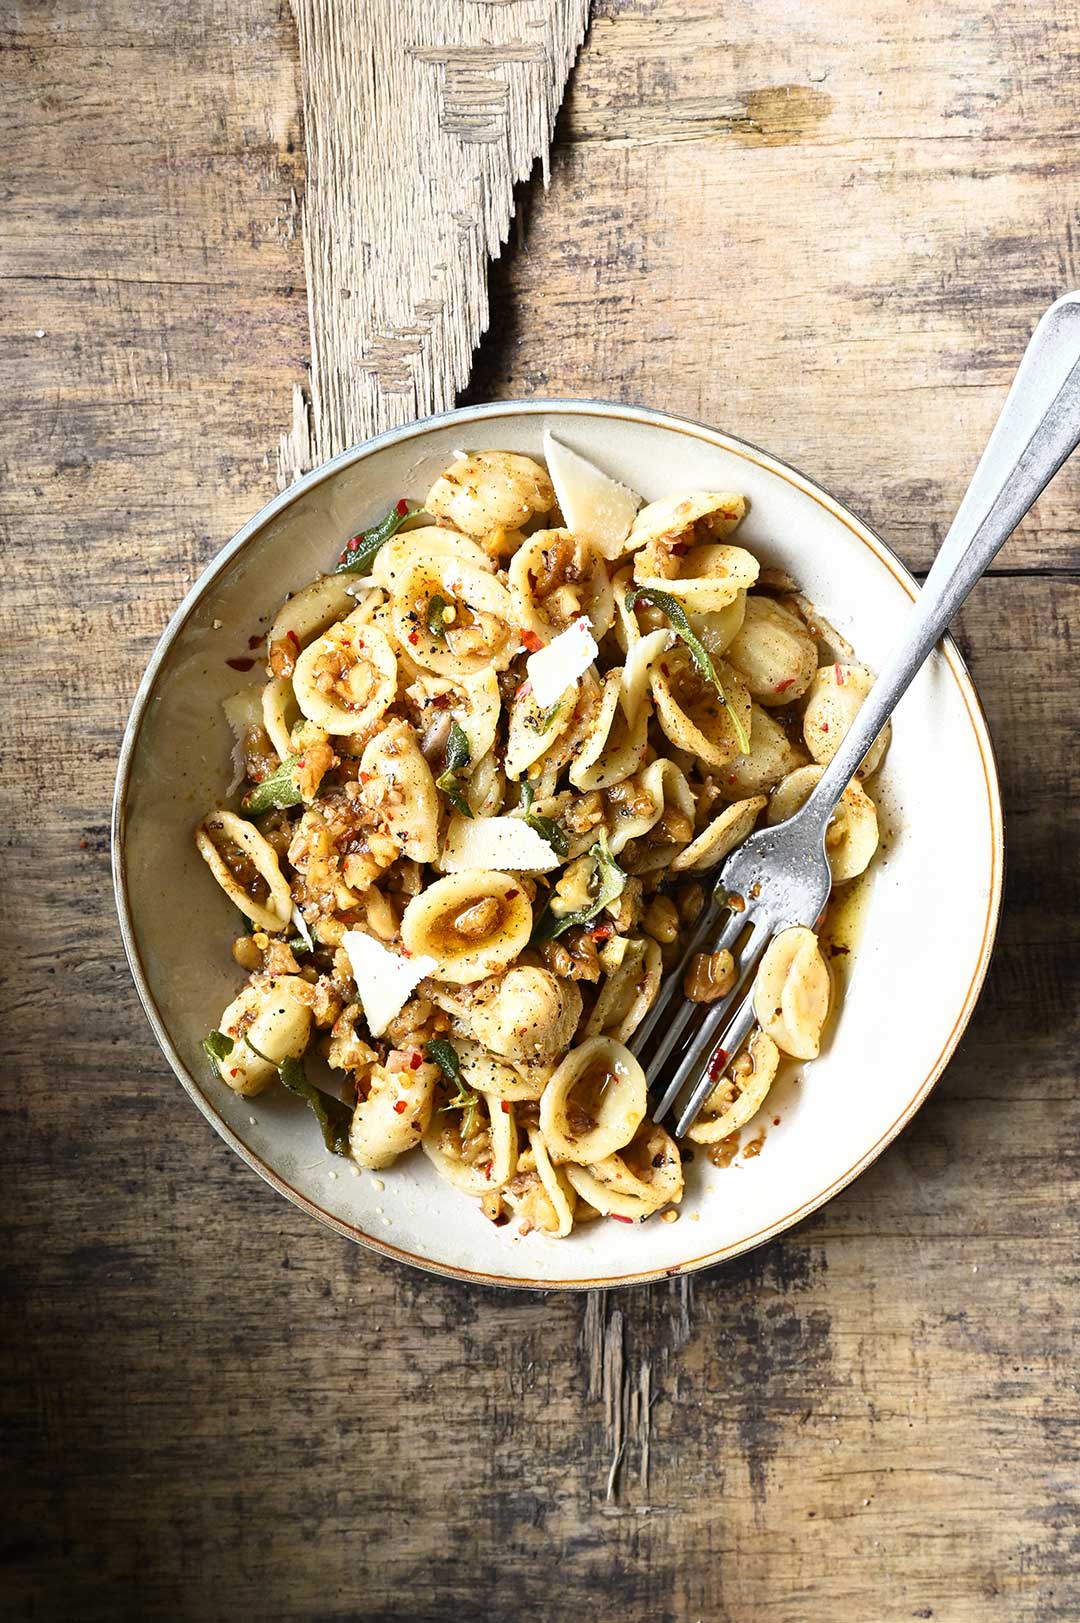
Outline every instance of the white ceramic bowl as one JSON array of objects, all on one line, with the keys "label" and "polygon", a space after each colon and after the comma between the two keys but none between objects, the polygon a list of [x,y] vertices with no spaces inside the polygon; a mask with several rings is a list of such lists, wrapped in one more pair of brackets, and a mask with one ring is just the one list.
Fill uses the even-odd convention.
[{"label": "white ceramic bowl", "polygon": [[246,651],[248,634],[263,629],[285,595],[331,564],[345,540],[403,495],[420,498],[457,448],[497,448],[539,453],[545,427],[650,500],[684,487],[731,488],[747,494],[751,510],[739,537],[765,562],[785,567],[873,669],[903,631],[916,585],[889,549],[844,507],[807,479],[764,453],[713,429],[643,409],[604,403],[536,401],[469,408],[383,435],[338,457],[271,502],[234,537],[195,584],[167,627],[137,694],[122,750],[114,814],[114,874],[122,931],[138,991],[163,1052],[194,1102],[225,1140],[276,1189],[339,1233],[408,1263],[478,1282],[541,1288],[620,1285],[706,1267],[776,1235],[816,1208],[872,1162],[922,1104],[957,1045],[983,984],[995,934],[1002,886],[1003,840],[999,790],[987,728],[971,681],[951,641],[926,665],[896,713],[891,751],[875,784],[890,836],[875,862],[863,930],[838,1017],[823,1055],[774,1089],[764,1114],[769,1126],[761,1155],[722,1171],[695,1157],[679,1222],[632,1226],[599,1220],[562,1241],[491,1226],[474,1203],[438,1179],[424,1156],[408,1156],[376,1182],[324,1152],[311,1112],[282,1090],[244,1101],[211,1078],[199,1046],[241,979],[227,952],[236,915],[195,852],[191,830],[227,788],[231,742],[219,702],[244,681],[224,661]]}]

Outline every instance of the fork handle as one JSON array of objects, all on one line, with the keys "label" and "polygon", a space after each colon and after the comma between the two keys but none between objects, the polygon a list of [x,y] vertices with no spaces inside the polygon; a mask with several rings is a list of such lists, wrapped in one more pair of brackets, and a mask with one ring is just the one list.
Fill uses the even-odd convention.
[{"label": "fork handle", "polygon": [[827,822],[842,794],[900,699],[976,584],[1040,494],[1080,442],[1080,291],[1060,297],[1039,320],[974,476],[923,586],[902,640],[885,665],[805,807],[806,817]]}]

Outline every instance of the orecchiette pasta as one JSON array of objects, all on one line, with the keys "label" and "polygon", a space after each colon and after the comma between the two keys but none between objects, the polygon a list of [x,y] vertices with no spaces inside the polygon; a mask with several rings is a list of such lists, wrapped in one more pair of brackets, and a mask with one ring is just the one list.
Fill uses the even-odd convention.
[{"label": "orecchiette pasta", "polygon": [[307,1005],[296,996],[297,976],[283,975],[252,980],[223,1012],[218,1029],[232,1042],[231,1051],[213,1061],[221,1077],[233,1091],[246,1098],[262,1092],[276,1076],[279,1063],[303,1053],[308,1043],[311,1027],[311,1014]]},{"label": "orecchiette pasta", "polygon": [[[873,675],[862,665],[834,663],[819,669],[814,677],[806,703],[803,720],[806,745],[815,761],[823,765],[832,759],[873,684]],[[892,725],[890,720],[874,742],[859,768],[858,777],[865,780],[877,771],[888,747]]]},{"label": "orecchiette pasta", "polygon": [[[198,850],[239,915],[233,956],[248,978],[204,1044],[220,1081],[245,1096],[281,1081],[313,1104],[327,1147],[377,1171],[420,1147],[434,1171],[493,1222],[561,1239],[595,1218],[674,1220],[684,1192],[680,1146],[649,1118],[647,1069],[628,1047],[657,996],[665,966],[676,967],[695,1002],[722,996],[735,972],[730,954],[685,951],[720,864],[764,815],[776,824],[805,804],[873,681],[782,571],[764,570],[736,533],[747,504],[736,492],[675,492],[649,504],[552,440],[554,478],[531,456],[488,449],[457,455],[415,512],[404,499],[342,552],[338,568],[289,597],[270,627],[265,678],[228,697],[235,783],[194,833]],[[804,1061],[817,1055],[833,995],[830,972],[812,930],[787,929],[768,946],[753,984],[755,1030],[730,1064],[719,1050],[714,1088],[690,1136],[698,1145],[733,1144],[769,1095],[783,1052]],[[879,842],[876,806],[859,782],[844,793],[826,837],[836,882],[862,874]],[[316,1051],[328,1060],[340,1098],[318,1089],[302,1067]],[[888,731],[863,763],[860,779],[878,768]]]},{"label": "orecchiette pasta", "polygon": [[373,626],[358,624],[351,615],[312,641],[296,661],[292,676],[294,695],[303,715],[331,734],[361,736],[378,720],[394,700],[397,684],[397,660],[386,634]]},{"label": "orecchiette pasta", "polygon": [[587,1038],[561,1062],[548,1082],[540,1101],[540,1125],[546,1142],[556,1160],[584,1164],[599,1160],[628,1144],[645,1116],[646,1102],[646,1080],[640,1065],[623,1045],[610,1038],[599,1036]]},{"label": "orecchiette pasta", "polygon": [[813,931],[802,927],[792,927],[774,937],[763,956],[754,985],[754,1009],[760,1027],[782,1051],[800,1059],[811,1059],[817,1056],[830,1002],[830,976]]},{"label": "orecchiette pasta", "polygon": [[528,943],[532,925],[532,910],[528,895],[513,876],[495,871],[475,870],[438,879],[410,900],[401,920],[402,941],[410,954],[434,959],[438,977],[457,985],[477,982],[508,967]]},{"label": "orecchiette pasta", "polygon": [[226,809],[218,809],[207,817],[196,832],[197,847],[220,886],[243,914],[261,929],[271,932],[281,931],[289,922],[293,903],[289,885],[281,872],[277,852],[251,822]]},{"label": "orecchiette pasta", "polygon": [[[877,848],[879,837],[876,806],[860,783],[853,780],[845,790],[826,831],[826,851],[834,882],[842,883],[855,878],[865,871]],[[794,815],[805,802],[825,770],[823,766],[813,765],[798,769],[783,779],[770,796],[766,821],[770,824],[776,824]]]},{"label": "orecchiette pasta", "polygon": [[555,505],[555,492],[546,471],[534,460],[523,455],[496,451],[484,451],[456,459],[432,486],[424,503],[426,511],[450,522],[470,537],[486,537],[495,532],[518,529],[532,519],[549,513]]}]

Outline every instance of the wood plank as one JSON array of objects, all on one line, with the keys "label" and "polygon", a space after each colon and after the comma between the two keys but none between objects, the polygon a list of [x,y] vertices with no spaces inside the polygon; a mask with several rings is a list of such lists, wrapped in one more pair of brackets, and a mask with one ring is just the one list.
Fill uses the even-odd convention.
[{"label": "wood plank", "polygon": [[312,340],[312,456],[320,462],[378,431],[450,408],[468,378],[473,349],[488,320],[487,267],[509,234],[514,188],[546,157],[566,78],[584,33],[589,0],[462,6],[450,0],[428,0],[424,7],[370,6],[362,0],[296,0],[309,163],[304,229]]},{"label": "wood plank", "polygon": [[[1080,1597],[1070,1546],[1077,1274],[1066,1214],[1077,1193],[1077,1106],[1070,1073],[1078,1032],[1075,876],[1058,863],[1079,817],[1068,774],[1075,583],[993,579],[966,610],[964,631],[1001,754],[1010,832],[1010,894],[1001,950],[970,1036],[924,1112],[871,1172],[791,1236],[703,1279],[592,1299],[490,1295],[400,1271],[322,1233],[264,1187],[215,1140],[168,1074],[133,999],[110,915],[104,829],[94,819],[112,773],[105,750],[83,762],[81,792],[21,818],[9,863],[20,932],[33,947],[12,1030],[14,1078],[2,1108],[21,1193],[8,1218],[19,1344],[35,1347],[34,1362],[15,1366],[5,1397],[22,1487],[9,1530],[15,1591],[47,1612],[60,1582],[86,1617],[116,1615],[117,1595],[136,1595],[141,1617],[235,1615],[257,1582],[283,1616],[395,1616],[406,1593],[414,1616],[444,1623],[483,1589],[490,1616],[525,1603],[545,1614],[550,1555],[588,1593],[617,1571],[621,1607],[634,1618],[742,1617],[764,1605],[811,1623],[844,1609],[892,1622],[924,1608],[965,1623],[1072,1617]],[[41,770],[63,778],[86,722],[58,715]],[[105,692],[90,707],[91,731],[116,728]],[[32,688],[58,654],[48,638],[26,673]],[[1052,817],[1036,787],[1048,778],[1064,797]],[[605,1486],[620,1430],[624,1449],[610,1503]],[[86,643],[115,661],[91,618]],[[120,593],[123,579],[102,575],[102,598]]]},{"label": "wood plank", "polygon": [[[1076,159],[1068,71],[1080,48],[1076,14],[1029,6],[989,23],[977,0],[930,0],[915,25],[892,5],[795,7],[787,0],[735,0],[719,9],[688,0],[622,0],[599,7],[560,121],[550,190],[529,192],[522,251],[495,268],[495,325],[474,369],[469,400],[543,394],[634,400],[708,421],[767,448],[818,479],[874,525],[916,567],[925,567],[948,526],[1036,319],[1053,298],[1079,284]],[[1002,557],[1004,566],[1080,565],[1080,471],[1072,467],[1046,495]]]},{"label": "wood plank", "polygon": [[[7,860],[0,909],[12,949],[3,993],[6,1283],[4,1595],[13,1617],[366,1619],[561,1616],[567,1595],[649,1623],[945,1619],[952,1623],[1071,1623],[1080,1610],[1076,1538],[1077,1141],[1077,797],[1073,687],[1079,580],[998,577],[978,589],[960,629],[999,749],[1010,836],[1006,914],[988,989],[953,1065],[914,1124],[868,1174],[790,1236],[695,1281],[589,1298],[490,1295],[397,1269],[325,1233],[267,1189],[216,1140],[169,1075],[138,1009],[119,946],[108,880],[107,806],[124,711],[154,638],[192,574],[274,487],[273,450],[307,354],[304,273],[291,193],[303,183],[295,45],[285,11],[262,0],[184,6],[33,2],[8,38],[0,360],[11,435],[4,494]],[[1037,305],[1067,277],[1075,12],[1038,6],[988,20],[967,0],[919,11],[745,0],[599,0],[547,194],[531,196],[523,249],[492,280],[496,323],[474,389],[622,393],[725,421],[820,475],[923,563],[957,495]],[[1076,570],[1075,480],[1070,473],[1002,564]]]}]

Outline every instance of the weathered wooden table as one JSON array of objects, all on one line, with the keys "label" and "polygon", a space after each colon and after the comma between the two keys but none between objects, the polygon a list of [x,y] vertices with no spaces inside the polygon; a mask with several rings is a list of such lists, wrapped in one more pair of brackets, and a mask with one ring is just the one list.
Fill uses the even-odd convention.
[{"label": "weathered wooden table", "polygon": [[[214,1138],[173,1081],[140,1014],[121,954],[108,879],[107,808],[121,727],[140,671],[172,607],[197,570],[275,487],[276,452],[310,348],[300,228],[306,152],[294,23],[283,1],[33,0],[6,12],[3,171],[4,586],[6,1031],[5,1615],[39,1619],[561,1618],[577,1610],[605,1620],[1040,1623],[1080,1616],[1077,1339],[1078,1044],[1076,616],[1080,600],[1080,469],[1061,476],[966,610],[960,629],[998,746],[1008,817],[1009,893],[991,982],[957,1058],[913,1126],[860,1181],[782,1241],[696,1280],[605,1297],[491,1295],[400,1270],[325,1233],[267,1189]],[[492,317],[468,395],[597,394],[655,403],[732,428],[820,477],[923,569],[943,532],[1037,313],[1080,278],[1076,109],[1080,14],[1051,0],[991,10],[973,0],[601,0],[556,130],[550,186],[521,192],[518,237],[492,276]]]}]

